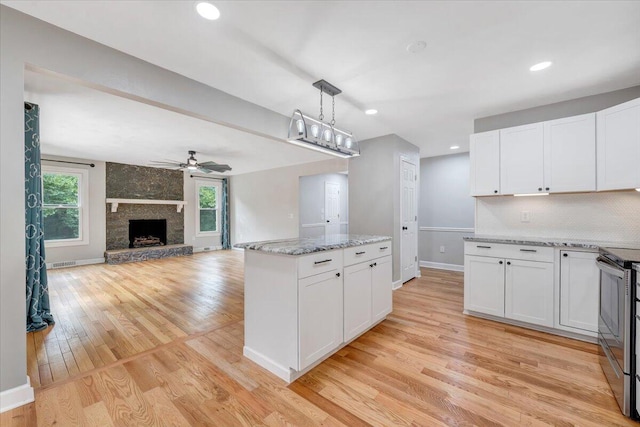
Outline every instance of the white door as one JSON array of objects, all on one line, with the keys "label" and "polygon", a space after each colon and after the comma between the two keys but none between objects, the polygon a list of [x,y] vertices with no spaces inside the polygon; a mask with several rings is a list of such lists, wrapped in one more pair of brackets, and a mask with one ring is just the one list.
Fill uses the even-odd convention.
[{"label": "white door", "polygon": [[545,191],[554,192],[589,191],[596,191],[596,138],[595,113],[588,114],[544,122],[544,173]]},{"label": "white door", "polygon": [[343,340],[343,318],[342,314],[343,300],[343,279],[337,270],[312,276],[299,281],[299,366],[298,370],[303,370],[342,344]]},{"label": "white door", "polygon": [[470,135],[470,191],[472,196],[496,195],[500,193],[500,148],[499,131],[494,131],[486,132]]},{"label": "white door", "polygon": [[505,263],[504,259],[470,255],[465,255],[464,276],[464,309],[496,316],[504,317],[504,281]]},{"label": "white door", "polygon": [[392,256],[388,256],[372,260],[374,265],[372,271],[372,323],[376,323],[392,311]]},{"label": "white door", "polygon": [[544,188],[543,170],[543,122],[534,124],[514,127],[500,130],[500,190],[502,194],[527,194],[543,192]]},{"label": "white door", "polygon": [[402,175],[401,180],[402,184],[401,199],[401,249],[402,281],[403,283],[415,277],[416,276],[417,262],[417,195],[416,188],[417,180],[416,165],[403,160],[401,163],[401,169]]},{"label": "white door", "polygon": [[560,276],[560,324],[593,332],[598,332],[599,289],[600,271],[596,264],[598,253],[561,251]]},{"label": "white door", "polygon": [[506,260],[505,287],[505,317],[516,320],[545,326],[553,327],[554,301],[554,264],[552,263],[517,260]]},{"label": "white door", "polygon": [[333,182],[325,182],[325,235],[327,236],[335,234],[340,234],[340,184]]},{"label": "white door", "polygon": [[372,317],[372,305],[371,272],[374,261],[369,261],[344,268],[344,341],[347,342],[351,340],[367,329],[371,325]]}]

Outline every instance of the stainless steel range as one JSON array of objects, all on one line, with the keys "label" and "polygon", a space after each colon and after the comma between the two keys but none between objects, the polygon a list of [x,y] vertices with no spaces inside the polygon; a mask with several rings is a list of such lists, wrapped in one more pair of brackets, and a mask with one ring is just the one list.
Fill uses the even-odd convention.
[{"label": "stainless steel range", "polygon": [[640,250],[616,248],[600,248],[600,255],[596,261],[600,271],[600,299],[598,340],[600,345],[600,364],[622,411],[624,415],[637,418],[635,398],[636,387],[640,393],[640,376],[636,380],[635,339],[636,312],[640,314],[640,310],[636,310],[636,305],[640,305],[640,301],[636,302],[637,291],[634,285],[636,281],[636,273],[633,268],[634,263],[640,264]]}]

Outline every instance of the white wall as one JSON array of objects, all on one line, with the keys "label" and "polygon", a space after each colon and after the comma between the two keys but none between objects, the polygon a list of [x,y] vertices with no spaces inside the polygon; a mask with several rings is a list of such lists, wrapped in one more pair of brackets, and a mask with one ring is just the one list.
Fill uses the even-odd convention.
[{"label": "white wall", "polygon": [[[0,286],[0,391],[15,389],[26,384],[26,338],[23,327],[26,323],[25,303],[24,232],[24,166],[21,160],[24,156],[24,119],[22,106],[24,99],[24,70],[26,66],[48,70],[86,82],[109,92],[191,115],[277,140],[285,139],[289,118],[162,68],[59,28],[4,6],[0,6],[0,103]],[[297,219],[293,221],[297,231]]]},{"label": "white wall", "polygon": [[[474,221],[475,201],[469,194],[469,152],[450,155],[426,158],[421,159],[420,168],[421,181],[419,207],[419,258],[421,265],[426,266],[461,269],[464,264],[464,246],[463,237],[473,234]],[[440,247],[444,247],[445,253],[440,252]]]},{"label": "white wall", "polygon": [[347,234],[348,230],[348,178],[347,174],[337,173],[332,174],[323,174],[300,177],[299,190],[299,237],[313,237],[325,235],[325,218],[324,214],[325,206],[325,182],[331,182],[338,183],[340,187],[340,233]]},{"label": "white wall", "polygon": [[[190,178],[190,171],[184,171],[184,199],[188,204],[183,208],[184,212],[184,243],[193,246],[195,252],[201,251],[205,248],[216,249],[221,246],[221,242],[220,235],[201,237],[196,236],[196,208],[197,204],[196,193],[196,184],[197,178]],[[201,178],[202,181],[208,181],[208,178]],[[213,182],[222,182],[220,181],[210,181]]]},{"label": "white wall", "polygon": [[299,229],[299,180],[301,176],[341,172],[348,169],[348,160],[336,158],[324,161],[273,169],[270,170],[232,176],[230,182],[230,210],[231,236],[232,244],[253,241],[294,238],[298,237]]},{"label": "white wall", "polygon": [[90,261],[95,262],[104,257],[106,246],[106,211],[105,162],[83,159],[71,158],[41,154],[44,159],[61,160],[84,163],[91,163],[96,164],[94,168],[84,165],[69,164],[43,161],[43,165],[78,168],[88,170],[89,176],[89,199],[88,203],[89,215],[89,245],[57,247],[46,246],[46,264],[68,261]]},{"label": "white wall", "polygon": [[[520,197],[502,196],[477,198],[476,207],[476,233],[481,234],[501,236],[542,237],[616,243],[640,247],[640,192],[633,190],[614,192],[562,194],[552,194],[548,196],[530,197]],[[530,222],[524,223],[520,221],[522,211],[528,211],[530,215]]]}]

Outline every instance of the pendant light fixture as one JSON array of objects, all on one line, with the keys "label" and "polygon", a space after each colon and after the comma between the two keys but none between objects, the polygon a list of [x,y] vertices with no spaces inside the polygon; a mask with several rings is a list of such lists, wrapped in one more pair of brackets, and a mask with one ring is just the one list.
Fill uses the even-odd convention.
[{"label": "pendant light fixture", "polygon": [[[294,111],[290,121],[288,135],[288,141],[294,144],[328,154],[344,158],[349,158],[359,156],[360,152],[358,142],[350,132],[341,130],[335,127],[335,96],[341,93],[341,90],[324,80],[319,80],[312,85],[320,90],[320,116],[316,119],[304,114],[298,109]],[[323,93],[332,97],[332,120],[328,123],[324,123],[323,104]]]}]

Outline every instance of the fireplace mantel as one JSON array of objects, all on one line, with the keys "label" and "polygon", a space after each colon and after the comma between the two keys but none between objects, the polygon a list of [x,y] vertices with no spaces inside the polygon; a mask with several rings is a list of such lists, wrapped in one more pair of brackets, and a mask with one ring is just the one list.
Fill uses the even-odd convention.
[{"label": "fireplace mantel", "polygon": [[139,199],[127,199],[107,198],[106,203],[111,203],[111,212],[116,213],[119,204],[144,204],[167,205],[176,205],[177,211],[179,214],[187,203],[187,202],[183,200],[161,200]]}]

